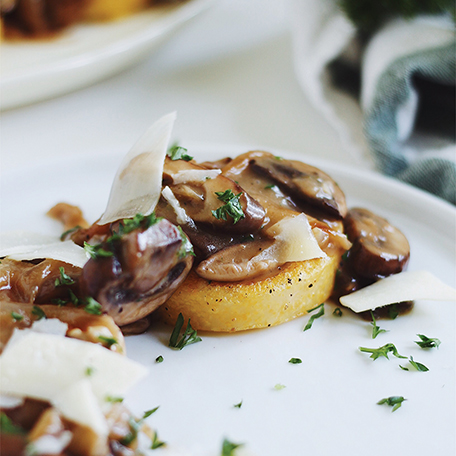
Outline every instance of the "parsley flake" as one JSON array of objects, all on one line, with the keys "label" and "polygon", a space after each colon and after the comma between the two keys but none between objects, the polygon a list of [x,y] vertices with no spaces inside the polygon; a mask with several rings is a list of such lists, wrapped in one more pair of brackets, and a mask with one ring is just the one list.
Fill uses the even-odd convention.
[{"label": "parsley flake", "polygon": [[73,284],[76,282],[69,275],[65,273],[64,267],[59,267],[60,275],[60,277],[55,279],[55,287],[66,286],[68,286]]},{"label": "parsley flake", "polygon": [[280,391],[281,390],[285,389],[286,387],[285,385],[281,384],[277,383],[279,384],[277,384],[274,386],[274,390]]},{"label": "parsley flake", "polygon": [[174,145],[169,148],[167,155],[172,161],[183,159],[181,160],[190,161],[194,158],[186,153],[189,151],[187,149],[177,145]]},{"label": "parsley flake", "polygon": [[[429,371],[429,367],[428,369],[424,364],[414,361],[412,355],[411,357],[410,355],[409,362],[417,371],[421,372],[425,372]],[[408,371],[409,369],[405,367],[400,365],[400,367],[403,371],[404,370]]]},{"label": "parsley flake", "polygon": [[303,331],[307,331],[307,330],[311,329],[312,326],[314,321],[324,315],[324,303],[323,303],[318,306],[314,308],[307,311],[307,313],[309,313],[319,309],[318,313],[314,314],[312,314],[308,322],[304,328]]},{"label": "parsley flake", "polygon": [[1,433],[8,434],[21,435],[26,433],[27,432],[20,427],[14,424],[11,420],[4,412],[0,412],[0,425]]},{"label": "parsley flake", "polygon": [[371,357],[374,361],[375,360],[382,356],[388,359],[389,359],[388,354],[388,353],[392,353],[395,357],[400,358],[406,359],[406,357],[399,354],[394,344],[390,343],[389,343],[376,349],[374,348],[359,347],[359,351],[366,353],[371,353],[370,359]]},{"label": "parsley flake", "polygon": [[441,341],[437,338],[430,338],[422,334],[417,334],[417,336],[422,340],[418,341],[415,341],[415,343],[424,349],[429,348],[438,348],[441,343]]},{"label": "parsley flake", "polygon": [[45,319],[47,318],[44,311],[38,306],[36,305],[34,305],[32,309],[32,314],[36,316],[37,318],[37,320]]},{"label": "parsley flake", "polygon": [[243,403],[242,399],[239,403],[233,405],[235,406],[232,407],[237,408],[241,408]]},{"label": "parsley flake", "polygon": [[236,224],[241,218],[245,218],[242,207],[240,201],[240,197],[242,194],[242,192],[236,195],[233,193],[231,189],[228,189],[223,192],[215,192],[219,200],[225,203],[224,205],[215,210],[211,211],[213,216],[217,219],[226,221],[228,214],[233,220],[233,224]]},{"label": "parsley flake", "polygon": [[195,256],[193,246],[191,242],[180,226],[177,226],[179,232],[181,236],[182,242],[178,255],[180,259],[181,259],[189,255]]},{"label": "parsley flake", "polygon": [[396,411],[402,404],[402,402],[406,400],[404,397],[400,396],[392,396],[390,397],[381,399],[381,400],[376,403],[379,405],[385,404],[392,407],[392,412]]},{"label": "parsley flake", "polygon": [[371,314],[372,320],[371,325],[373,326],[372,331],[372,339],[375,339],[380,333],[384,333],[388,331],[380,328],[376,323],[376,320],[372,311],[371,310]]},{"label": "parsley flake", "polygon": [[197,336],[197,331],[192,328],[190,322],[190,318],[188,321],[187,326],[185,330],[180,339],[179,338],[180,333],[184,322],[184,318],[182,314],[183,313],[179,313],[176,323],[169,340],[169,347],[174,348],[181,350],[186,346],[203,340]]},{"label": "parsley flake", "polygon": [[162,363],[164,360],[163,356],[161,355],[159,355],[155,360],[156,363]]},{"label": "parsley flake", "polygon": [[98,335],[98,340],[103,343],[107,345],[109,349],[112,345],[118,344],[118,341],[114,338],[101,335],[99,337]]},{"label": "parsley flake", "polygon": [[292,364],[301,364],[302,362],[303,361],[299,358],[291,358],[288,362]]},{"label": "parsley flake", "polygon": [[155,449],[159,448],[166,445],[166,443],[162,441],[159,440],[158,437],[157,433],[155,431],[154,435],[150,449],[154,450]]},{"label": "parsley flake", "polygon": [[102,309],[101,304],[91,297],[87,297],[85,303],[84,310],[89,313],[95,315],[101,315],[102,313]]},{"label": "parsley flake", "polygon": [[339,317],[341,317],[343,315],[342,310],[338,307],[333,311],[333,315]]},{"label": "parsley flake", "polygon": [[238,448],[242,446],[244,444],[237,444],[232,442],[225,438],[223,441],[222,445],[221,456],[234,456],[234,451]]},{"label": "parsley flake", "polygon": [[107,250],[103,248],[103,244],[100,244],[92,245],[86,242],[84,242],[84,249],[87,254],[93,259],[96,260],[96,259],[101,258],[110,257],[114,255],[115,254],[111,251]]},{"label": "parsley flake", "polygon": [[24,316],[14,311],[12,311],[11,314],[12,319],[16,322],[19,322],[23,320]]}]

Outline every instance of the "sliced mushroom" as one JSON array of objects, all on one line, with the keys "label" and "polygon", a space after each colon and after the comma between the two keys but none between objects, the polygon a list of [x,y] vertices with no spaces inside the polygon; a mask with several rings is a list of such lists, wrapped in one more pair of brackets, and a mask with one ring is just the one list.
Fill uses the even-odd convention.
[{"label": "sliced mushroom", "polygon": [[[171,161],[168,157],[165,161],[163,180],[163,185],[169,185],[173,193],[186,213],[194,222],[212,227],[227,233],[251,233],[257,230],[262,226],[265,215],[265,209],[240,186],[232,180],[222,175],[218,175],[214,178],[182,184],[173,185],[173,175],[184,170],[206,170],[195,163],[182,160]],[[229,193],[239,202],[241,216],[238,220],[224,214],[220,217],[213,215],[215,211],[227,203],[219,198],[225,192]]]},{"label": "sliced mushroom", "polygon": [[212,280],[228,282],[234,282],[253,278],[273,270],[279,265],[278,260],[274,255],[270,254],[274,241],[267,239],[231,246],[219,251],[198,265],[196,272],[199,276],[208,280]]},{"label": "sliced mushroom", "polygon": [[328,175],[319,169],[299,161],[289,160],[278,157],[266,152],[260,153],[256,152],[250,161],[250,165],[255,172],[267,176],[285,192],[295,199],[296,204],[312,206],[315,210],[320,210],[332,217],[339,218],[344,218],[347,212],[347,208],[344,194],[335,181]]},{"label": "sliced mushroom", "polygon": [[145,230],[135,230],[109,243],[101,244],[102,248],[111,251],[112,255],[90,259],[84,266],[80,283],[83,294],[93,297],[100,303],[104,312],[111,316],[117,324],[121,326],[129,324],[142,318],[149,314],[164,302],[169,297],[185,278],[191,267],[193,260],[191,255],[182,252],[183,240],[181,233],[175,226],[166,220],[162,219]]},{"label": "sliced mushroom", "polygon": [[407,239],[403,233],[397,228],[393,226],[385,219],[377,215],[366,209],[360,208],[355,208],[350,210],[344,221],[345,229],[349,240],[353,243],[353,247],[349,250],[348,259],[355,273],[361,277],[374,280],[388,276],[402,271],[406,266],[410,256],[410,247]]}]

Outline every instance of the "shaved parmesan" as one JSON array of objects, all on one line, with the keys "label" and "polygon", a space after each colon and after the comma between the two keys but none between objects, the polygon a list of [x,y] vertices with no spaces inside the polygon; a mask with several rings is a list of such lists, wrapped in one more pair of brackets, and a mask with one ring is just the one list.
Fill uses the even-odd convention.
[{"label": "shaved parmesan", "polygon": [[83,379],[70,384],[67,388],[58,392],[54,397],[52,403],[60,412],[64,416],[70,420],[89,427],[98,434],[107,435],[108,431],[107,423],[104,415],[97,401],[88,379]]},{"label": "shaved parmesan", "polygon": [[97,223],[101,225],[114,222],[121,219],[134,217],[137,213],[149,215],[153,212],[160,196],[164,161],[176,115],[174,112],[163,117],[153,124],[132,148],[123,160],[114,179],[107,207],[101,218]]},{"label": "shaved parmesan", "polygon": [[47,258],[57,260],[82,268],[87,261],[88,257],[84,249],[70,240],[61,242],[57,236],[50,236],[29,232],[19,231],[17,232],[2,233],[0,237],[0,257],[5,257],[14,260],[20,261],[24,260],[45,259]]},{"label": "shaved parmesan", "polygon": [[174,210],[176,214],[176,219],[179,224],[189,224],[194,226],[193,220],[189,217],[184,208],[182,208],[179,202],[170,188],[167,186],[162,189],[162,195]]},{"label": "shaved parmesan", "polygon": [[72,433],[69,431],[62,431],[59,436],[49,435],[44,435],[35,440],[29,444],[26,450],[26,455],[60,455],[70,442],[72,438]]},{"label": "shaved parmesan", "polygon": [[23,231],[13,231],[9,232],[1,233],[0,238],[0,257],[4,257],[12,254],[19,253],[25,250],[34,250],[46,245],[55,243],[60,240],[58,237],[50,235],[46,235],[38,233]]},{"label": "shaved parmesan", "polygon": [[340,303],[357,313],[400,302],[418,300],[456,301],[456,289],[447,285],[428,271],[406,271],[390,276],[362,289],[340,298]]},{"label": "shaved parmesan", "polygon": [[136,362],[96,344],[51,334],[45,334],[32,331],[17,331],[22,333],[19,338],[16,334],[9,343],[0,357],[0,376],[1,394],[16,397],[29,397],[47,401],[57,407],[63,415],[76,422],[90,426],[97,430],[102,430],[105,426],[101,420],[102,412],[101,407],[109,396],[122,397],[133,384],[143,378],[147,372],[145,367]]},{"label": "shaved parmesan", "polygon": [[171,176],[175,185],[182,184],[190,182],[203,182],[208,179],[216,178],[221,173],[221,169],[190,169],[179,171]]},{"label": "shaved parmesan", "polygon": [[295,261],[304,261],[315,258],[323,258],[327,256],[321,249],[312,231],[306,215],[302,213],[297,216],[291,217],[287,217],[267,229],[267,234],[273,237],[277,242],[277,247],[273,246],[279,263],[283,263]]}]

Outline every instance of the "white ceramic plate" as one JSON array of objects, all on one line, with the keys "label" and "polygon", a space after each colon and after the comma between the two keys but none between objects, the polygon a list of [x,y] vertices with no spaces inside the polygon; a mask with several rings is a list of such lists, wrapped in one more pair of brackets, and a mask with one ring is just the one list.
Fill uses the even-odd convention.
[{"label": "white ceramic plate", "polygon": [[[327,303],[325,316],[316,320],[309,331],[302,331],[309,317],[304,317],[274,328],[227,335],[201,333],[202,341],[176,352],[167,346],[172,328],[156,324],[147,334],[127,338],[128,355],[150,367],[150,376],[127,397],[127,404],[139,415],[157,405],[161,408],[147,420],[174,454],[219,455],[223,438],[244,444],[244,451],[258,456],[335,455],[455,455],[455,348],[456,318],[454,302],[425,302],[419,301],[410,315],[377,323],[388,331],[371,340],[371,325],[345,311],[340,319],[333,315],[334,306]],[[456,211],[453,207],[427,194],[378,175],[308,159],[332,175],[346,192],[350,206],[361,205],[372,209],[402,229],[410,241],[412,253],[409,269],[427,269],[455,288],[456,282],[455,243]],[[95,150],[88,158],[63,159],[2,177],[1,231],[27,228],[42,232],[60,232],[59,226],[42,215],[57,201],[66,201],[80,205],[92,222],[104,209],[113,176],[121,158],[117,152],[111,155]],[[396,358],[372,360],[357,349],[361,346],[377,348],[387,343],[394,343],[400,353],[426,365],[429,372],[405,371],[398,367],[408,362]],[[242,147],[189,147],[189,153],[200,159],[239,153]],[[418,333],[440,338],[442,343],[439,349],[423,350],[414,343]],[[392,414],[391,407],[376,404],[380,399],[398,395],[408,399]],[[301,358],[302,364],[289,364],[291,357]],[[165,357],[161,364],[154,363],[158,355]],[[274,389],[278,384],[286,386],[280,390]],[[300,156],[282,153],[293,158]],[[233,407],[242,401],[241,408]]]},{"label": "white ceramic plate", "polygon": [[3,110],[39,101],[84,87],[116,73],[139,61],[142,57],[160,45],[185,23],[207,8],[213,0],[189,0],[177,6],[152,9],[121,20],[108,23],[84,24],[71,27],[58,37],[49,41],[9,42],[1,43],[0,109]]}]

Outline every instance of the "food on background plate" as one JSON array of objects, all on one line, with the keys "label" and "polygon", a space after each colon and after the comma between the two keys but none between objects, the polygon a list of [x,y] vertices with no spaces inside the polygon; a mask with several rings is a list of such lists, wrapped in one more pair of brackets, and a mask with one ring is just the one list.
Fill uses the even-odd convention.
[{"label": "food on background plate", "polygon": [[145,10],[152,7],[180,4],[184,0],[2,0],[0,4],[2,27],[2,34],[6,39],[29,38],[47,38],[72,25],[80,23],[110,21],[122,18]]},{"label": "food on background plate", "polygon": [[[198,163],[183,147],[168,147],[176,114],[169,114],[155,123],[125,156],[113,181],[108,204],[100,219],[89,226],[79,209],[61,202],[48,214],[62,222],[66,231],[60,238],[33,234],[3,234],[0,239],[0,281],[1,391],[11,403],[2,405],[2,429],[17,429],[2,444],[23,448],[38,439],[46,439],[75,455],[136,454],[136,431],[144,425],[141,419],[134,419],[122,405],[106,401],[106,396],[121,394],[144,374],[134,362],[129,368],[122,334],[144,332],[152,314],[171,324],[188,319],[194,329],[227,332],[277,325],[308,312],[332,297],[359,313],[399,301],[426,298],[453,300],[456,292],[428,273],[404,273],[410,253],[406,236],[380,216],[361,208],[348,209],[342,190],[330,176],[315,167],[261,151],[249,151],[237,157]],[[107,380],[104,389],[99,386],[107,374],[126,380],[121,384]],[[86,400],[87,408],[70,399],[76,396]],[[61,370],[71,373],[55,384]],[[34,376],[43,379],[35,384],[25,380]],[[34,421],[22,421],[33,410]],[[46,359],[45,364],[35,364],[37,358]],[[77,356],[84,351],[88,357]]]}]

